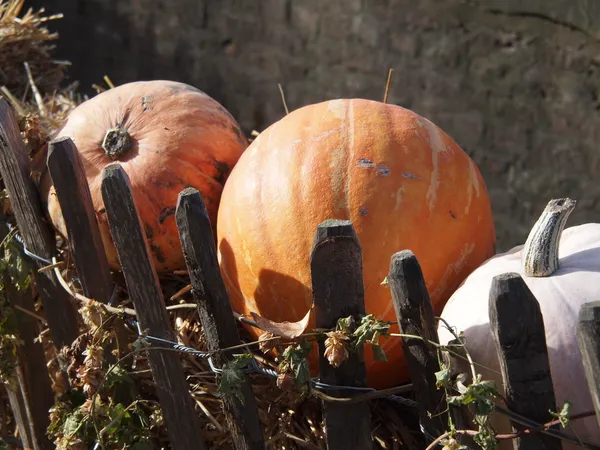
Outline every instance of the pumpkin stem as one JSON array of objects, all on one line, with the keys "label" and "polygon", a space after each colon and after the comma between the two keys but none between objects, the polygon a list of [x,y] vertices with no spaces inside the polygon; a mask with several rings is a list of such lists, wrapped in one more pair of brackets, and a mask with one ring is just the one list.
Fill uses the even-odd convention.
[{"label": "pumpkin stem", "polygon": [[105,135],[101,145],[105,153],[109,158],[113,159],[117,158],[131,150],[133,145],[131,137],[126,129],[120,125],[116,126],[116,127],[108,129]]},{"label": "pumpkin stem", "polygon": [[560,238],[568,218],[576,205],[576,201],[568,198],[551,199],[533,227],[524,245],[522,255],[522,266],[524,274],[531,277],[545,277],[549,276],[559,268],[559,246]]}]

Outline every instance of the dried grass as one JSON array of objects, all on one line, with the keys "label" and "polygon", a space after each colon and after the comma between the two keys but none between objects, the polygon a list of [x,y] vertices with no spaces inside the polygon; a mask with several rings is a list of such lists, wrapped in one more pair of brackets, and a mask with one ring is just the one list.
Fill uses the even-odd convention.
[{"label": "dried grass", "polygon": [[29,81],[23,68],[23,62],[27,61],[30,66],[32,73],[37,75],[35,79],[37,85],[43,92],[51,92],[57,90],[64,76],[63,68],[69,63],[54,60],[51,55],[55,46],[51,43],[59,37],[56,33],[52,33],[44,26],[46,22],[62,17],[63,15],[43,16],[44,10],[35,12],[30,9],[22,14],[25,0],[8,0],[0,3],[0,62],[0,85],[6,86],[18,98],[23,99],[29,89]]},{"label": "dried grass", "polygon": [[0,3],[0,92],[16,111],[20,121],[20,125],[30,156],[35,155],[59,128],[70,111],[85,99],[77,93],[77,82],[62,88],[61,83],[64,79],[64,71],[70,62],[53,60],[52,53],[55,47],[52,42],[59,38],[57,33],[52,33],[45,27],[49,21],[59,19],[63,15],[43,16],[44,9],[35,12],[31,9],[24,11],[24,0],[5,0]]}]

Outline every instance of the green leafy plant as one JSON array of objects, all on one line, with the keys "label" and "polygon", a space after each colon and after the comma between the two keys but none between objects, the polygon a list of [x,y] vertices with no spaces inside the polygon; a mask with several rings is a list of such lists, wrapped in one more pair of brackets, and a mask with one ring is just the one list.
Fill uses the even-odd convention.
[{"label": "green leafy plant", "polygon": [[17,294],[28,290],[30,286],[30,270],[24,258],[19,244],[15,237],[16,232],[14,230],[5,236],[0,245],[1,254],[0,259],[0,378],[6,382],[10,382],[15,370],[16,358],[16,348],[21,342],[17,334],[17,324],[13,309],[6,295],[9,288]]},{"label": "green leafy plant", "polygon": [[243,370],[249,366],[254,360],[253,355],[244,353],[245,354],[236,355],[232,360],[227,362],[223,365],[218,384],[218,388],[214,395],[218,397],[236,397],[241,402],[243,402],[243,396],[241,390],[242,383],[244,379]]},{"label": "green leafy plant", "polygon": [[[279,359],[278,371],[280,375],[279,384],[285,383],[289,376],[294,382],[295,387],[306,393],[310,392],[311,386],[310,366],[307,358],[313,348],[313,344],[309,341],[301,338],[298,342],[287,346]],[[282,385],[287,387],[287,384]]]}]

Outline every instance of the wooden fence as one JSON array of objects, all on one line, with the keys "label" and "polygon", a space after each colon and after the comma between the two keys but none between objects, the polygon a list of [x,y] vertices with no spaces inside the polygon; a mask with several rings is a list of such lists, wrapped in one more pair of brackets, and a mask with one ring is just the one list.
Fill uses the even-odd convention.
[{"label": "wooden fence", "polygon": [[[548,410],[556,411],[539,304],[518,274],[497,276],[492,287],[490,316],[501,359],[505,361],[508,409],[539,424],[552,420]],[[52,270],[37,271],[56,257],[54,236],[43,217],[38,195],[29,174],[28,159],[13,111],[4,100],[0,98],[0,171],[11,201],[18,229],[26,249],[42,259],[30,258],[37,289],[43,301],[45,315],[55,347],[69,346],[77,336],[75,301]],[[436,326],[431,303],[418,261],[410,251],[404,250],[392,255],[388,278],[391,295],[401,333],[423,337],[403,339],[403,346],[410,369],[414,394],[423,430],[434,438],[447,431],[447,407],[443,390],[436,388],[436,374],[439,370]],[[122,271],[141,329],[158,338],[174,341],[176,336],[170,326],[160,285],[150,259],[147,241],[132,196],[128,175],[116,162],[104,169],[101,189],[112,236],[122,265]],[[73,260],[85,295],[106,304],[113,293],[114,285],[102,243],[83,167],[73,142],[66,138],[51,143],[48,155],[48,166],[64,216]],[[176,210],[176,221],[201,322],[210,352],[241,344],[237,326],[219,269],[213,235],[202,197],[196,189],[188,188],[180,192]],[[310,261],[317,328],[332,329],[341,317],[365,315],[361,246],[351,222],[330,219],[317,226]],[[32,294],[14,293],[7,282],[7,295],[18,319],[18,333],[23,342],[18,348],[15,382],[9,388],[10,400],[24,448],[49,449],[53,447],[46,434],[53,397],[41,343],[33,341],[37,333],[36,320],[21,310],[33,310]],[[201,430],[201,421],[193,402],[177,352],[148,351],[148,358],[172,449],[207,449]],[[339,403],[322,400],[329,449],[372,449],[370,408],[367,401]],[[242,397],[224,397],[224,408],[235,449],[264,449],[265,442],[250,381],[245,375],[241,388]],[[580,344],[597,414],[600,410],[600,303],[590,303],[582,309],[579,330]],[[335,368],[325,360],[322,341],[319,345],[320,361],[320,381],[335,386],[366,387],[366,368],[359,353],[352,353],[345,363]],[[550,434],[533,433],[522,435],[517,445],[519,449],[560,449],[562,444]],[[230,350],[215,353],[212,361],[218,369],[233,357]],[[543,367],[524,364],[522,358],[533,353],[542,354]],[[351,397],[352,391],[339,389],[327,391],[329,396]],[[528,381],[539,384],[542,376],[547,389],[532,391]],[[517,431],[523,425],[514,422]]]}]

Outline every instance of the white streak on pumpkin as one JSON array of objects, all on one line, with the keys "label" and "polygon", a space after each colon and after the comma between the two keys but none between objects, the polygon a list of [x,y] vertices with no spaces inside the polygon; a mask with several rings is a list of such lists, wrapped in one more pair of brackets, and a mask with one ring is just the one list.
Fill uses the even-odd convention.
[{"label": "white streak on pumpkin", "polygon": [[432,154],[432,169],[429,187],[426,198],[430,212],[434,209],[437,197],[437,191],[439,187],[439,154],[445,152],[446,150],[440,131],[432,122],[425,118],[422,118],[422,122],[427,130],[429,137],[429,144]]},{"label": "white streak on pumpkin", "polygon": [[343,119],[345,115],[346,111],[346,107],[345,105],[346,101],[342,99],[338,99],[340,100],[332,100],[328,102],[328,111],[330,111],[336,118]]},{"label": "white streak on pumpkin", "polygon": [[341,132],[341,128],[337,128],[327,131],[323,132],[321,135],[314,137],[311,140],[311,142],[318,142],[326,138],[332,134]]},{"label": "white streak on pumpkin", "polygon": [[331,158],[329,166],[330,170],[330,179],[331,189],[333,194],[332,198],[333,202],[333,213],[337,215],[347,208],[347,204],[346,193],[347,173],[345,165],[348,150],[345,146],[348,133],[348,125],[345,120],[346,114],[346,103],[340,100],[329,102],[328,109],[332,111],[332,104],[335,103],[334,112],[335,117],[340,119],[340,125],[339,129],[341,129],[338,147],[332,148]]},{"label": "white streak on pumpkin", "polygon": [[469,173],[472,185],[474,186],[476,192],[476,196],[479,197],[480,195],[480,187],[478,175],[476,169],[475,164],[473,160],[469,160]]},{"label": "white streak on pumpkin", "polygon": [[395,196],[396,200],[395,202],[394,211],[397,211],[399,208],[402,202],[402,199],[404,190],[404,186],[400,186],[400,188],[396,191]]},{"label": "white streak on pumpkin", "polygon": [[463,248],[459,257],[455,261],[454,263],[450,263],[447,267],[446,271],[442,277],[436,288],[431,295],[432,297],[436,297],[447,288],[448,279],[451,276],[455,277],[463,268],[468,257],[473,251],[475,247],[475,243],[466,243]]},{"label": "white streak on pumpkin", "polygon": [[346,183],[344,196],[347,213],[347,217],[351,217],[350,206],[348,203],[351,191],[350,187],[352,170],[352,162],[355,161],[355,118],[353,101],[349,100],[349,105],[346,128],[347,126],[348,144],[346,162]]},{"label": "white streak on pumpkin", "polygon": [[468,214],[473,197],[473,187],[475,190],[477,198],[480,195],[479,182],[476,171],[475,166],[471,159],[469,162],[469,175],[471,183],[468,184],[467,191],[467,199],[468,197],[467,203],[465,207],[464,213]]}]

